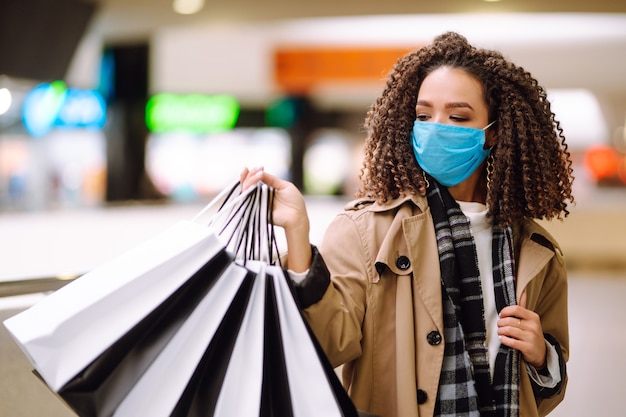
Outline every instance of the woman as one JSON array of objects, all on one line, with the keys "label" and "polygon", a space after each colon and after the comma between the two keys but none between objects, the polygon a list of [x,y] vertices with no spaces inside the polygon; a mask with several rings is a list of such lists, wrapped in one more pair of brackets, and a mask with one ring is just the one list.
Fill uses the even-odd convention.
[{"label": "woman", "polygon": [[277,190],[273,222],[284,228],[288,244],[287,265],[308,320],[334,366],[342,365],[342,381],[358,409],[385,417],[444,416],[535,416],[548,414],[563,398],[567,379],[565,363],[568,359],[567,280],[563,258],[557,242],[532,219],[567,217],[567,202],[573,202],[571,160],[559,122],[555,120],[544,90],[531,75],[508,61],[497,52],[475,48],[457,33],[444,33],[427,46],[400,59],[389,76],[385,90],[369,112],[365,122],[368,132],[358,200],[351,203],[329,226],[319,251],[308,242],[309,222],[302,196],[293,185],[257,169],[244,170],[241,179],[245,187],[262,179]]}]

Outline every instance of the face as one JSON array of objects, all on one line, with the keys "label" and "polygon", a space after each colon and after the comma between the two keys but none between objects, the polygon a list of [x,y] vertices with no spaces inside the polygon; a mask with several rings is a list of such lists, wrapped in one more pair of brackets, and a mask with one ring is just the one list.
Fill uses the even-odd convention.
[{"label": "face", "polygon": [[[419,91],[416,106],[416,119],[425,122],[435,122],[445,124],[450,124],[481,129],[485,128],[489,124],[487,104],[484,99],[482,83],[466,72],[457,68],[441,67],[429,74],[424,80]],[[486,132],[486,147],[493,147],[493,138],[488,128]]]}]

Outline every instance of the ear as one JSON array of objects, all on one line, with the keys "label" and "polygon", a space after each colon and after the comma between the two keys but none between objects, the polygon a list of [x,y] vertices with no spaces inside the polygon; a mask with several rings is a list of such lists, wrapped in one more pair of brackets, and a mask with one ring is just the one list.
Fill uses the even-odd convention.
[{"label": "ear", "polygon": [[488,150],[489,149],[493,148],[497,143],[497,135],[495,131],[494,130],[488,129],[485,133],[485,146]]}]

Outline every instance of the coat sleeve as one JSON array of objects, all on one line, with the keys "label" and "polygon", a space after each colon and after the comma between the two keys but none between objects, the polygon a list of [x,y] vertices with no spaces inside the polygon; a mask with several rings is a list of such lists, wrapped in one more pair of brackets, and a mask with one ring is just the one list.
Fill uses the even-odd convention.
[{"label": "coat sleeve", "polygon": [[295,287],[307,320],[331,362],[335,367],[361,356],[362,324],[366,306],[367,277],[365,255],[356,225],[347,215],[341,214],[335,218],[326,231],[319,253],[314,248],[312,265],[306,278]]}]

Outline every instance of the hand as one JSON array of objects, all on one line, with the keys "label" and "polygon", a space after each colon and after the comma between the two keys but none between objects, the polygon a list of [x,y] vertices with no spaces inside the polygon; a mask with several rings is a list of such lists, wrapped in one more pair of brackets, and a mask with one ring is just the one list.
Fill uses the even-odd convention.
[{"label": "hand", "polygon": [[306,226],[308,234],[308,218],[304,198],[298,189],[290,182],[281,179],[265,172],[262,167],[256,167],[249,170],[245,168],[240,175],[240,180],[243,190],[245,190],[261,181],[275,189],[275,198],[273,210],[273,221],[275,225],[286,229]]},{"label": "hand", "polygon": [[524,290],[517,306],[508,306],[502,309],[500,313],[500,318],[497,323],[498,327],[498,333],[502,344],[520,351],[524,360],[538,370],[543,369],[546,365],[546,360],[547,352],[540,319],[539,315],[533,311],[526,309],[526,294]]},{"label": "hand", "polygon": [[303,195],[299,191],[295,185],[265,172],[262,166],[250,169],[246,168],[240,173],[240,181],[244,190],[262,181],[274,189],[273,224],[284,229],[288,250],[288,268],[296,272],[302,272],[309,268],[311,260],[311,249],[309,239],[310,224]]}]

